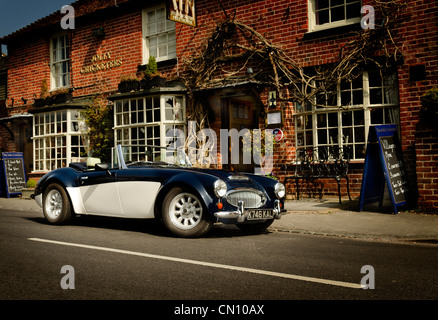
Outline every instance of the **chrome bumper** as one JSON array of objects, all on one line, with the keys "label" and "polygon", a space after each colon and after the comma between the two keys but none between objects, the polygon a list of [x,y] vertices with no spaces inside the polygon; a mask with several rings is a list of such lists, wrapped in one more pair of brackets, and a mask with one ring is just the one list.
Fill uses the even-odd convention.
[{"label": "chrome bumper", "polygon": [[[219,219],[237,219],[237,222],[241,223],[247,220],[249,213],[249,211],[245,210],[243,201],[239,201],[238,206],[236,211],[220,211],[215,213],[214,215]],[[276,200],[275,199],[273,213],[274,211],[274,219],[280,219],[281,217],[281,213],[280,200]]]},{"label": "chrome bumper", "polygon": [[37,205],[42,208],[43,204],[42,206],[42,194],[37,195],[35,197],[35,194],[33,199],[37,202],[35,203],[39,204]]}]

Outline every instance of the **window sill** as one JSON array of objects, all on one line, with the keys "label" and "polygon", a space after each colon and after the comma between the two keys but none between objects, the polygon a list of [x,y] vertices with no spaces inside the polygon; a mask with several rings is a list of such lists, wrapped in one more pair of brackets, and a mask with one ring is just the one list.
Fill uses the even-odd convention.
[{"label": "window sill", "polygon": [[334,36],[351,33],[352,32],[361,30],[361,26],[360,23],[351,23],[353,24],[349,24],[336,27],[328,28],[321,29],[313,31],[310,31],[304,34],[302,40],[311,40],[328,37]]}]

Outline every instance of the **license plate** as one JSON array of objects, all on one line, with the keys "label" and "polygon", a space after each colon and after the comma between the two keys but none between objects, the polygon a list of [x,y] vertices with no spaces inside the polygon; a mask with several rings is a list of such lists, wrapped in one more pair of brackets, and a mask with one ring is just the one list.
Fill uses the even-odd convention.
[{"label": "license plate", "polygon": [[273,210],[261,209],[259,210],[249,210],[248,219],[249,220],[255,220],[268,219],[272,219],[274,218],[274,214]]}]

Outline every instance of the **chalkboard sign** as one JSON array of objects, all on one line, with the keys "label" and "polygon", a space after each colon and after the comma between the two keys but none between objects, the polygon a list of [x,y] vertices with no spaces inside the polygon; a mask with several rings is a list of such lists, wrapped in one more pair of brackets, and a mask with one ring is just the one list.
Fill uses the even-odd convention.
[{"label": "chalkboard sign", "polygon": [[399,204],[406,203],[407,199],[408,186],[404,164],[400,146],[397,139],[393,136],[388,136],[384,137],[379,138],[381,148],[383,152],[383,156],[387,173],[387,177],[390,185],[395,204]]},{"label": "chalkboard sign", "polygon": [[15,152],[5,152],[7,153],[2,153],[3,175],[5,183],[5,190],[8,198],[14,194],[21,194],[21,190],[26,187],[26,179],[24,165],[23,153]]},{"label": "chalkboard sign", "polygon": [[386,182],[395,213],[399,212],[396,207],[407,204],[410,191],[400,142],[398,138],[397,125],[382,125],[370,127],[362,184],[360,199],[360,211],[365,203],[380,201],[381,204],[383,200],[383,194]]}]

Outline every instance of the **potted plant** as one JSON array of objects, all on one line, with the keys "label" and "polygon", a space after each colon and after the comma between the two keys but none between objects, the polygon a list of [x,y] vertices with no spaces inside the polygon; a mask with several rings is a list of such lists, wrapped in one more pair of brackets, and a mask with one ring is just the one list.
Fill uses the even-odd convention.
[{"label": "potted plant", "polygon": [[48,88],[47,79],[43,79],[41,83],[41,88],[40,97],[34,100],[34,107],[41,107],[47,104],[48,104],[46,100],[49,96],[49,92]]},{"label": "potted plant", "polygon": [[145,65],[145,69],[143,72],[143,78],[141,81],[141,88],[144,89],[148,89],[156,87],[161,87],[165,85],[165,78],[158,72],[158,68],[156,60],[154,56],[151,56],[149,59],[148,64]]},{"label": "potted plant", "polygon": [[118,84],[118,88],[119,92],[128,92],[135,91],[139,89],[139,81],[136,76],[132,75],[125,75],[120,78],[120,83]]},{"label": "potted plant", "polygon": [[36,185],[36,181],[34,180],[28,180],[26,184],[27,187],[26,188],[22,188],[22,199],[31,199],[31,195],[35,192],[34,191]]},{"label": "potted plant", "polygon": [[61,88],[51,92],[52,104],[59,104],[64,103],[71,100],[72,99],[72,95],[69,88]]}]

